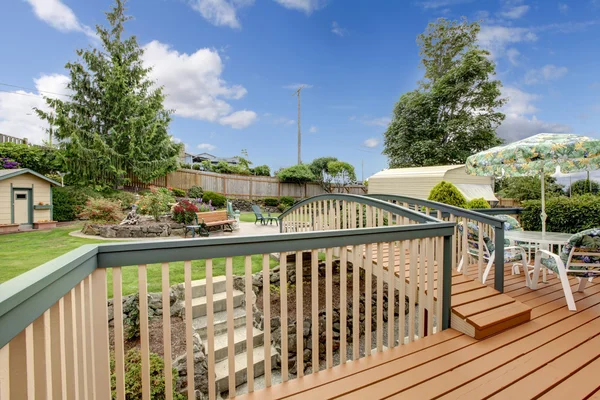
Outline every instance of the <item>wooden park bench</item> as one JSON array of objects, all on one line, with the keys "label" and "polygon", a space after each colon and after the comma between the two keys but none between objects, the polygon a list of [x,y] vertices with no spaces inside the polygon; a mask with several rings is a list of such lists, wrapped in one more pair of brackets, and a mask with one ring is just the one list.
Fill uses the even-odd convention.
[{"label": "wooden park bench", "polygon": [[202,224],[198,223],[199,213],[196,213],[195,221],[196,225],[185,226],[185,237],[187,237],[188,230],[192,232],[192,238],[195,237],[196,230],[198,230],[201,236],[207,236],[211,228],[219,227],[223,227],[223,231],[232,232],[233,230],[232,224],[237,220],[229,218],[226,210],[222,210],[209,213],[201,213]]}]

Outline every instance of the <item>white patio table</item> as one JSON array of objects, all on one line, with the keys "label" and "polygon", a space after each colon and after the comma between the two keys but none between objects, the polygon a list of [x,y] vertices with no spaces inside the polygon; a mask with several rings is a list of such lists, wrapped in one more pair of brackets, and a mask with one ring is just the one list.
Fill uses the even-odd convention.
[{"label": "white patio table", "polygon": [[[549,250],[554,246],[558,246],[558,255],[561,251],[563,246],[566,245],[572,236],[572,234],[566,233],[549,232],[527,231],[518,231],[512,230],[510,231],[504,231],[505,238],[514,242],[528,243],[532,247],[539,248],[543,246]],[[547,269],[543,268],[543,282],[546,282],[546,275]]]}]

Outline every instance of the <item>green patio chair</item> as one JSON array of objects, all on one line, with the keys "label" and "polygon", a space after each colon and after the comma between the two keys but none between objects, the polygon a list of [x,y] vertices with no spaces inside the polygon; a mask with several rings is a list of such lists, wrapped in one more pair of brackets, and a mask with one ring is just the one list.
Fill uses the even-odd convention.
[{"label": "green patio chair", "polygon": [[278,218],[276,217],[271,216],[269,211],[267,216],[264,216],[261,211],[259,206],[253,204],[252,207],[254,213],[256,218],[255,223],[260,221],[261,224],[265,224],[270,222],[271,224],[274,220],[277,226],[278,224]]}]

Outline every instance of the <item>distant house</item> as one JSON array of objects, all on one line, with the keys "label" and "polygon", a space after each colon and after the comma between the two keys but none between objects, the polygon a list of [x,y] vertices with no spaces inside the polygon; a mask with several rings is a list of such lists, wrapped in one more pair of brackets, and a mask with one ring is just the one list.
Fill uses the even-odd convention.
[{"label": "distant house", "polygon": [[217,157],[211,154],[207,153],[203,153],[193,156],[193,163],[200,163],[204,161],[210,161],[212,165],[217,165],[221,160],[231,165],[239,165],[239,157],[236,156],[232,157]]},{"label": "distant house", "polygon": [[180,155],[180,159],[182,164],[189,164],[189,165],[193,164],[193,159],[194,155],[190,153],[185,152]]}]

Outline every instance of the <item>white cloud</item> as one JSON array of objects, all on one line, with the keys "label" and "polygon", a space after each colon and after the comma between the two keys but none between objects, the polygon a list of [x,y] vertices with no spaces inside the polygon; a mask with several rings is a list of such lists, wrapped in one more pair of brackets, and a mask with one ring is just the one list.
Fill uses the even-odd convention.
[{"label": "white cloud", "polygon": [[318,128],[315,126],[311,126],[309,130],[310,133],[316,133],[318,132]]},{"label": "white cloud", "polygon": [[212,151],[216,149],[217,147],[211,144],[206,143],[202,143],[197,145],[197,148],[200,150]]},{"label": "white cloud", "polygon": [[508,27],[496,25],[486,25],[482,26],[478,36],[478,40],[481,46],[487,49],[491,52],[493,58],[498,58],[506,54],[506,48],[509,44],[525,42],[533,42],[537,40],[537,36],[531,29],[514,27]]},{"label": "white cloud", "polygon": [[295,120],[284,117],[279,117],[272,120],[273,124],[278,125],[291,125],[295,123]]},{"label": "white cloud", "polygon": [[590,89],[600,89],[600,81],[596,82],[594,82],[590,84]]},{"label": "white cloud", "polygon": [[[223,70],[223,64],[218,52],[207,48],[200,49],[191,54],[180,53],[169,46],[157,41],[152,41],[144,46],[144,60],[147,65],[152,66],[151,77],[159,85],[163,85],[166,95],[165,104],[166,108],[175,110],[175,115],[229,125],[237,129],[255,121],[257,118],[255,113],[250,110],[232,114],[233,110],[230,104],[225,100],[234,100],[242,98],[248,91],[241,85],[228,85],[221,77]],[[231,125],[223,121],[232,121]],[[241,118],[246,122],[240,123]]]},{"label": "white cloud", "polygon": [[563,3],[559,3],[558,8],[560,13],[565,14],[567,14],[569,10],[569,6],[568,5]]},{"label": "white cloud", "polygon": [[425,9],[435,9],[450,6],[467,3],[473,2],[475,0],[428,0],[422,1],[416,3]]},{"label": "white cloud", "polygon": [[[364,124],[370,126],[376,126],[387,127],[391,121],[392,120],[388,117],[380,117],[374,118],[366,117],[362,117],[359,121]],[[351,116],[351,120],[353,119]]]},{"label": "white cloud", "polygon": [[507,18],[514,19],[518,19],[524,16],[528,11],[530,7],[527,5],[520,5],[522,6],[518,6],[510,8],[505,11],[499,13],[500,16]]},{"label": "white cloud", "polygon": [[238,9],[244,7],[254,5],[254,0],[192,0],[190,3],[193,9],[197,11],[208,21],[212,24],[218,26],[225,26],[237,29],[242,28],[237,13]]},{"label": "white cloud", "polygon": [[514,48],[510,48],[506,50],[506,55],[509,60],[511,64],[515,66],[519,64],[519,57],[521,53],[516,49]]},{"label": "white cloud", "polygon": [[533,69],[528,71],[525,76],[524,81],[527,84],[535,84],[547,81],[557,80],[564,76],[568,71],[568,67],[558,67],[549,63],[540,69]]},{"label": "white cloud", "polygon": [[43,96],[35,92],[41,91],[48,97],[65,99],[65,96],[58,96],[53,93],[69,94],[65,86],[69,81],[69,77],[59,74],[52,74],[50,75],[43,75],[39,78],[34,80],[36,90],[32,92],[23,90],[19,90],[12,92],[0,92],[0,132],[7,135],[22,138],[26,138],[32,143],[40,144],[47,140],[48,136],[45,130],[48,126],[46,122],[39,119],[33,108],[38,108],[45,111],[49,111]]},{"label": "white cloud", "polygon": [[298,88],[303,87],[303,89],[308,89],[313,87],[313,85],[304,83],[294,83],[287,85],[283,86],[284,89],[295,90],[300,89]]},{"label": "white cloud", "polygon": [[380,143],[380,139],[376,138],[369,138],[363,142],[363,146],[370,148],[374,148],[378,146]]},{"label": "white cloud", "polygon": [[334,21],[332,23],[332,27],[331,32],[335,34],[340,37],[344,37],[347,32],[347,30],[346,29],[341,27],[338,22]]},{"label": "white cloud", "polygon": [[226,125],[230,126],[235,129],[242,129],[247,127],[255,122],[259,118],[255,112],[246,110],[237,111],[227,116],[223,117],[218,120],[221,125]]},{"label": "white cloud", "polygon": [[62,32],[68,32],[72,31],[81,32],[91,37],[96,38],[95,32],[89,27],[83,24],[81,24],[71,8],[70,8],[59,0],[25,0],[31,5],[36,16],[41,20],[47,23],[54,28]]},{"label": "white cloud", "polygon": [[274,0],[279,4],[286,8],[301,11],[307,13],[305,14],[310,14],[314,11],[324,6],[326,2],[325,0]]},{"label": "white cloud", "polygon": [[503,97],[508,98],[508,102],[503,108],[506,118],[497,130],[498,135],[510,142],[544,132],[553,133],[563,133],[571,131],[570,127],[560,123],[546,122],[538,119],[534,114],[540,110],[532,103],[539,99],[539,95],[528,93],[513,87],[503,87],[502,90]]}]

